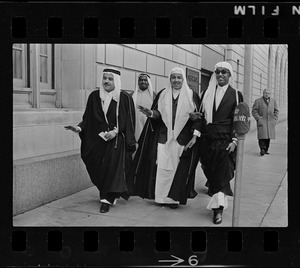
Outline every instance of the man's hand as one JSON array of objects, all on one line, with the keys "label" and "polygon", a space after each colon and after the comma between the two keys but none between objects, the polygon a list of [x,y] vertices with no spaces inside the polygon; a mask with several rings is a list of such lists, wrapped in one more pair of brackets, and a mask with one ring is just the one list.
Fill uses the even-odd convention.
[{"label": "man's hand", "polygon": [[194,147],[192,146],[196,143],[196,139],[197,137],[195,134],[192,138],[184,148],[185,152],[187,149]]},{"label": "man's hand", "polygon": [[236,147],[235,143],[231,142],[226,149],[227,150],[229,150],[229,153],[233,152],[237,146]]},{"label": "man's hand", "polygon": [[189,113],[189,115],[191,119],[191,120],[195,121],[195,120],[203,118],[202,117],[202,113],[198,112],[191,112],[193,113]]},{"label": "man's hand", "polygon": [[115,131],[111,130],[112,131],[107,132],[104,136],[108,141],[114,139],[115,138],[117,134],[116,135]]},{"label": "man's hand", "polygon": [[70,130],[76,133],[79,133],[80,132],[80,128],[77,126],[73,126],[69,125],[71,126],[65,126],[66,131],[67,130]]},{"label": "man's hand", "polygon": [[145,107],[138,105],[137,107],[140,111],[141,112],[147,116],[148,117],[150,117],[152,115],[152,111],[149,109]]}]

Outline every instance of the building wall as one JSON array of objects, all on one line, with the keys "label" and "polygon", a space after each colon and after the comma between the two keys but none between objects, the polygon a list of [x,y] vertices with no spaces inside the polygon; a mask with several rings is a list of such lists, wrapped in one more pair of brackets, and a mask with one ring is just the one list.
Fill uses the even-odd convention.
[{"label": "building wall", "polygon": [[244,58],[245,50],[244,45],[229,45],[227,46],[226,61],[227,61],[232,65],[234,73],[234,82],[233,87],[238,90],[242,92],[244,92],[244,86],[243,88],[244,82]]},{"label": "building wall", "polygon": [[13,115],[13,153],[14,157],[13,162],[13,215],[18,214],[65,196],[69,195],[86,188],[92,186],[85,168],[79,154],[80,142],[78,135],[64,129],[64,126],[80,122],[82,115],[82,111],[54,110],[46,110],[38,111],[15,111]]},{"label": "building wall", "polygon": [[[261,96],[263,88],[269,86],[281,109],[286,109],[287,103],[287,47],[283,45],[238,45],[158,44],[55,44],[54,49],[54,84],[46,90],[41,90],[42,86],[38,78],[40,74],[39,66],[39,45],[29,45],[30,64],[29,68],[31,80],[23,83],[20,79],[14,79],[13,150],[14,172],[13,178],[14,192],[13,213],[18,214],[59,198],[79,191],[92,185],[80,156],[80,140],[78,135],[64,129],[64,125],[78,124],[81,120],[88,96],[94,90],[99,88],[102,70],[108,66],[118,67],[121,71],[122,88],[129,91],[134,91],[137,85],[137,77],[140,72],[147,72],[151,77],[153,87],[156,92],[167,86],[169,72],[173,67],[178,66],[198,72],[200,76],[202,72],[212,73],[216,62],[226,60],[233,65],[234,73],[234,87],[242,92],[247,103],[251,106],[256,98]],[[201,87],[201,78],[198,85]]]},{"label": "building wall", "polygon": [[15,215],[47,203],[62,197],[67,196],[80,190],[92,186],[83,162],[81,160],[77,150],[73,152],[68,151],[64,153],[51,154],[33,158],[28,158],[14,161],[13,172],[14,179],[13,182],[13,215]]},{"label": "building wall", "polygon": [[253,81],[252,98],[252,103],[253,103],[255,99],[261,97],[262,95],[262,91],[269,85],[267,85],[268,63],[268,45],[257,45],[254,47],[253,56],[253,72],[252,77]]}]

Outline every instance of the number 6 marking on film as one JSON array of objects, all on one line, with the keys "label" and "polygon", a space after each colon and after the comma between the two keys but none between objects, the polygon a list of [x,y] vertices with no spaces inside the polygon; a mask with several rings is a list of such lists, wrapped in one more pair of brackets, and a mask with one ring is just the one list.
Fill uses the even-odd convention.
[{"label": "number 6 marking on film", "polygon": [[188,261],[189,265],[194,266],[196,266],[198,263],[197,256],[195,255],[193,255],[189,257]]}]

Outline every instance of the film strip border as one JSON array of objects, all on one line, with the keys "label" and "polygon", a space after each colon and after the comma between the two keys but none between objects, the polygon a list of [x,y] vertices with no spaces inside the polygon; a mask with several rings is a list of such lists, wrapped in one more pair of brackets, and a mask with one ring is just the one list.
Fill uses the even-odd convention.
[{"label": "film strip border", "polygon": [[284,266],[292,264],[296,265],[300,260],[300,236],[286,231],[280,232],[271,229],[255,232],[247,230],[223,230],[223,232],[209,231],[201,229],[178,229],[171,232],[163,228],[156,231],[143,228],[139,229],[126,228],[122,229],[111,229],[107,231],[100,231],[95,228],[86,231],[70,229],[57,230],[52,228],[48,230],[43,230],[38,228],[38,230],[19,230],[11,233],[11,251],[7,256],[12,258],[10,265],[23,265],[30,264],[34,266],[39,265],[66,265],[133,266],[161,265],[170,266],[180,265],[193,266],[222,264],[227,265],[251,265]]},{"label": "film strip border", "polygon": [[[100,24],[99,18],[93,17],[83,18],[82,29],[82,37],[89,39],[99,38],[101,35]],[[119,32],[120,38],[131,39],[136,37],[136,31],[138,31],[135,19],[130,17],[119,18]],[[47,37],[55,39],[64,37],[64,26],[66,22],[61,18],[55,17],[48,18],[46,23],[47,27]],[[155,37],[160,39],[169,38],[173,34],[171,29],[173,24],[171,18],[156,18],[154,23],[155,33]],[[190,26],[190,34],[192,38],[206,38],[208,34],[207,31],[207,25],[208,23],[206,18],[196,17],[191,19]],[[227,22],[227,30],[228,38],[240,38],[244,36],[245,28],[244,22],[242,18],[229,18]],[[27,30],[28,20],[23,17],[14,17],[12,20],[12,30],[11,32],[12,38],[22,39],[27,37]],[[265,38],[278,38],[280,30],[279,25],[279,19],[275,18],[267,18],[263,20],[263,34]]]},{"label": "film strip border", "polygon": [[[291,43],[292,52],[298,52],[300,30],[299,23],[300,8],[298,3],[263,4],[243,3],[196,3],[189,5],[182,3],[139,4],[135,3],[107,3],[87,4],[83,3],[69,4],[21,3],[1,4],[0,15],[0,35],[4,54],[11,50],[11,44],[15,42],[70,43],[76,42],[131,43],[256,43]],[[0,265],[73,265],[130,266],[164,265],[169,266],[182,265],[193,266],[215,264],[239,265],[243,264],[277,266],[296,265],[300,263],[300,238],[299,228],[292,229],[248,229],[242,230],[218,228],[209,229],[197,228],[151,228],[147,229],[141,228],[102,229],[92,228],[85,229],[63,228],[11,228],[11,214],[9,208],[8,213],[2,218],[1,227],[7,232],[1,232],[1,251],[5,255],[0,261]],[[1,190],[2,199],[11,200],[8,188]],[[295,204],[295,208],[289,206],[289,215],[293,215],[297,218],[297,208]],[[289,59],[290,66],[297,66],[298,56]],[[296,204],[297,198],[289,197],[289,203]],[[300,132],[296,126],[290,133],[295,135]],[[289,224],[298,222],[289,217]],[[2,208],[11,201],[2,202]],[[12,55],[5,55],[5,62]],[[290,97],[296,96],[292,91]],[[274,15],[278,7],[279,13]],[[294,70],[290,70],[291,77]],[[295,182],[288,181],[291,185]]]},{"label": "film strip border", "polygon": [[67,3],[57,4],[46,3],[34,4],[2,4],[2,22],[1,35],[11,36],[13,41],[20,42],[24,39],[45,42],[45,40],[53,42],[65,41],[74,42],[78,41],[93,42],[99,41],[104,42],[108,41],[113,42],[134,42],[138,41],[142,43],[149,42],[174,42],[182,39],[188,42],[201,42],[201,40],[217,42],[226,40],[230,42],[252,42],[256,39],[261,42],[282,42],[292,38],[296,38],[300,35],[299,24],[300,5],[290,3],[271,4],[257,3],[196,3],[124,3],[97,3],[91,4],[77,3],[72,5]]}]

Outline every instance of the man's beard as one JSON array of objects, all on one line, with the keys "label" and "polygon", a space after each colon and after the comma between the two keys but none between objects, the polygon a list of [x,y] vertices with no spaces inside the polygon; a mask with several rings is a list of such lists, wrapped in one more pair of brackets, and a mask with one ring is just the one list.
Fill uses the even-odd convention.
[{"label": "man's beard", "polygon": [[144,88],[138,88],[142,91],[144,91],[148,89],[148,87]]}]

